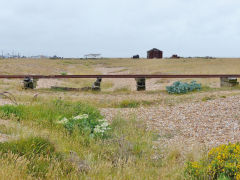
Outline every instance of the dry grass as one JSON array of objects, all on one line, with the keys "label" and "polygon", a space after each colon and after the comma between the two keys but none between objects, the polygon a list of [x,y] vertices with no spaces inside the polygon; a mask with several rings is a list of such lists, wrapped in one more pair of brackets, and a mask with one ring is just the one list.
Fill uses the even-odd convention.
[{"label": "dry grass", "polygon": [[[219,88],[219,79],[198,79],[204,85],[204,89],[200,92],[196,92],[184,95],[169,95],[163,89],[168,85],[178,79],[160,79],[155,81],[151,80],[150,86],[156,85],[156,88],[143,92],[135,92],[135,83],[127,80],[118,81],[111,79],[103,80],[103,84],[102,92],[92,93],[94,92],[61,92],[48,89],[57,82],[49,80],[42,80],[43,87],[33,90],[22,90],[21,80],[0,80],[0,92],[8,91],[15,95],[19,104],[31,104],[48,102],[54,99],[61,99],[73,102],[85,102],[99,108],[108,108],[131,107],[136,108],[148,106],[175,106],[180,103],[197,102],[206,102],[213,99],[219,99],[240,94],[239,88]],[[239,73],[240,59],[174,59],[151,60],[141,59],[137,60],[129,59],[112,59],[90,60],[50,60],[46,59],[38,60],[29,59],[19,60],[14,59],[12,60],[0,60],[0,74],[41,74],[46,75],[66,73],[69,74],[117,74],[181,74],[230,74]],[[159,168],[159,172],[155,172],[155,177],[159,176],[160,179],[184,179],[183,174],[183,166],[186,159],[198,159],[200,150],[194,150],[189,154],[182,155],[182,150],[184,147],[178,146],[167,150],[170,153],[165,153],[164,162]],[[87,160],[92,161],[94,150],[87,148],[82,151],[79,150],[80,144],[76,139],[71,139],[58,131],[41,128],[30,122],[23,125],[28,127],[22,131],[16,130],[25,137],[29,134],[47,136],[58,145],[58,149],[62,151],[74,150]],[[23,179],[31,178],[25,173],[26,169],[22,165],[27,160],[23,159],[18,159],[15,164],[8,163],[8,159],[15,158],[11,153],[7,159],[3,159],[1,165],[5,165],[0,172],[0,176],[6,179],[17,179],[21,174]],[[121,171],[113,168],[111,173],[109,170],[109,162],[98,161],[96,164],[92,164],[92,170],[90,173],[91,179],[103,179],[113,173],[116,179],[121,179]],[[133,169],[123,169],[125,179],[131,177],[147,179],[152,179],[147,177],[148,172],[144,172],[145,164],[138,163],[143,167],[137,168],[130,160],[128,165]],[[57,80],[58,84],[63,86],[81,88],[79,87],[91,86],[95,79],[72,79],[68,80]],[[0,96],[0,104],[12,103]],[[1,130],[6,132],[11,131],[3,126]],[[99,145],[97,144],[91,147],[97,149]],[[192,79],[186,79],[183,81],[189,81]],[[10,173],[9,169],[15,169]],[[165,136],[171,136],[170,133]],[[139,176],[136,176],[140,170]],[[14,172],[14,176],[10,175]],[[120,85],[116,86],[119,82]],[[49,176],[49,179],[53,178]]]},{"label": "dry grass", "polygon": [[[129,59],[111,59],[89,60],[56,60],[42,59],[38,60],[34,59],[9,59],[5,60],[0,60],[0,74],[41,74],[45,75],[62,74],[63,72],[69,75],[72,74],[121,74],[168,74],[230,74],[239,73],[240,59],[171,59],[153,60],[141,59],[137,60]],[[91,85],[94,80],[84,79],[71,79],[69,80],[61,80],[62,84],[67,86],[80,87],[87,86]],[[198,79],[202,84],[213,87],[219,87],[219,79]],[[2,85],[3,83],[5,88],[12,88],[12,84],[15,86],[18,81],[13,80],[11,81],[3,80]],[[160,83],[163,87],[176,80],[170,80],[166,79],[161,81],[157,80],[157,84]],[[114,83],[113,80],[107,80],[106,83]],[[101,68],[106,68],[102,72]],[[104,89],[107,90],[108,88]]]}]

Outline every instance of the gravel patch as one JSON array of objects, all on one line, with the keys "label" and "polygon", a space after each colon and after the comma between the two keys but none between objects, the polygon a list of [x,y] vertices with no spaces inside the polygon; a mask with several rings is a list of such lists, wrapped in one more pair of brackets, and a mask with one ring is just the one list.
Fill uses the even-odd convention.
[{"label": "gravel patch", "polygon": [[129,117],[134,113],[138,119],[146,121],[148,128],[158,131],[159,137],[158,142],[165,146],[176,144],[184,144],[185,147],[191,147],[195,144],[198,143],[211,147],[230,142],[240,142],[240,96],[233,96],[223,99],[224,98],[204,102],[186,103],[175,106],[171,106],[143,107],[135,109],[102,109],[101,111],[107,120],[112,120],[118,113],[124,117]]}]

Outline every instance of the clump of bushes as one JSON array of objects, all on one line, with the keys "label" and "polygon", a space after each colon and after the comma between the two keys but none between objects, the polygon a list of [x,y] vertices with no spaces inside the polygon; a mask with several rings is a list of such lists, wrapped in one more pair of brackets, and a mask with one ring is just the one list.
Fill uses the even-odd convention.
[{"label": "clump of bushes", "polygon": [[110,129],[110,127],[107,121],[103,119],[93,119],[88,116],[88,114],[81,114],[83,115],[74,116],[70,118],[65,118],[67,117],[62,118],[61,120],[56,123],[61,124],[65,125],[64,126],[71,135],[75,129],[76,130],[80,132],[81,134],[88,135],[91,137],[99,137],[104,138],[102,137],[107,137],[107,133]]},{"label": "clump of bushes", "polygon": [[214,179],[212,180],[218,179],[233,179],[240,180],[240,143],[234,144],[229,143],[231,144],[226,145],[222,145],[218,147],[212,149],[208,154],[207,158],[202,160],[198,162],[188,162],[185,169],[185,173],[188,179]]},{"label": "clump of bushes", "polygon": [[167,86],[166,88],[168,93],[171,94],[185,94],[189,92],[191,92],[197,90],[201,90],[202,86],[201,88],[201,84],[199,84],[195,81],[193,81],[189,83],[184,83],[180,81],[176,81],[178,82],[174,82],[172,86]]}]

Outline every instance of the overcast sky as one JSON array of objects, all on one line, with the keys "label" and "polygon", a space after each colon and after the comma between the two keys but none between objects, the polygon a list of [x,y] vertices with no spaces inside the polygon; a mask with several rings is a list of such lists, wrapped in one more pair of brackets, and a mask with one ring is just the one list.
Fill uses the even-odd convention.
[{"label": "overcast sky", "polygon": [[170,56],[175,53],[181,56],[206,56],[229,57],[240,57],[240,0],[1,0],[0,9],[0,50],[20,52],[26,55],[55,55],[67,57],[83,57],[84,54],[93,53],[100,53],[105,57],[129,57],[136,54],[146,58],[146,51],[152,48],[157,48],[163,50],[165,57]]}]

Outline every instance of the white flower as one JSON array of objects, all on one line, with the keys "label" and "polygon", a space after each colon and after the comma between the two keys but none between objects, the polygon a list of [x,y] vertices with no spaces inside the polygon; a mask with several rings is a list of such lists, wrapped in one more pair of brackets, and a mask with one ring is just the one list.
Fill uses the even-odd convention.
[{"label": "white flower", "polygon": [[109,126],[108,122],[103,122],[105,123],[101,124],[102,127],[106,127]]},{"label": "white flower", "polygon": [[98,120],[101,124],[96,126],[94,129],[95,134],[96,133],[100,133],[102,134],[106,131],[111,129],[110,128],[109,125],[107,121],[103,119],[99,120]]},{"label": "white flower", "polygon": [[84,115],[79,115],[73,118],[75,120],[87,119],[88,117],[88,115],[86,114],[82,114]]},{"label": "white flower", "polygon": [[64,118],[56,123],[60,124],[66,124],[68,121],[68,119],[64,117]]},{"label": "white flower", "polygon": [[100,119],[97,121],[102,122],[108,122],[104,119]]},{"label": "white flower", "polygon": [[104,130],[101,129],[101,126],[97,125],[94,129],[94,132],[97,133],[104,133]]}]

